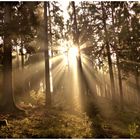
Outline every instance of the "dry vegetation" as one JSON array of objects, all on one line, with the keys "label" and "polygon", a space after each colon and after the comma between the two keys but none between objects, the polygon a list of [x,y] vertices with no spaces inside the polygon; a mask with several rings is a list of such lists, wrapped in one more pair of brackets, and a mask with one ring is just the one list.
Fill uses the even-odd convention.
[{"label": "dry vegetation", "polygon": [[101,112],[97,111],[96,112],[97,108],[93,106],[92,101],[88,107],[89,110],[92,111],[90,115],[88,113],[77,111],[79,110],[74,110],[65,104],[64,100],[59,100],[59,96],[57,95],[53,97],[53,106],[49,109],[44,107],[44,106],[42,101],[43,97],[40,93],[40,97],[36,95],[32,92],[31,97],[32,104],[30,103],[21,102],[19,105],[27,111],[26,114],[15,114],[1,115],[0,120],[7,119],[7,125],[0,125],[0,137],[3,138],[139,138],[140,134],[139,130],[140,122],[139,111],[131,112],[129,111],[121,112],[116,109],[116,112],[111,117],[105,118]]}]

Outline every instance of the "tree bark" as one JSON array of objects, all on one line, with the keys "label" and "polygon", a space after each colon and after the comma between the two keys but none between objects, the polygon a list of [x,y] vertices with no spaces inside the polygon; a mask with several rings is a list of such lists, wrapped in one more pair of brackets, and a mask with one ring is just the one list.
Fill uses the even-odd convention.
[{"label": "tree bark", "polygon": [[51,104],[51,99],[50,84],[50,79],[49,64],[49,55],[48,40],[48,1],[46,2],[44,2],[44,30],[45,28],[44,33],[44,48],[45,62],[45,81],[46,85],[45,83],[46,88],[45,93],[46,91],[46,106],[50,106]]},{"label": "tree bark", "polygon": [[52,30],[51,21],[50,8],[50,2],[48,2],[48,7],[49,21],[49,36],[51,49],[51,55],[53,58],[53,52],[52,39]]}]

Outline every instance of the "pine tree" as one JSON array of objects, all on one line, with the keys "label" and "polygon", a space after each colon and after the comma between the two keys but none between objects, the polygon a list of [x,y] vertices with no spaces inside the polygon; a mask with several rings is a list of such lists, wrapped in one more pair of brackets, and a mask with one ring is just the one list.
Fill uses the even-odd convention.
[{"label": "pine tree", "polygon": [[44,37],[45,35],[44,42],[44,49],[45,63],[45,78],[46,92],[45,90],[46,94],[46,105],[49,106],[51,105],[51,99],[50,84],[50,79],[49,64],[49,55],[48,40],[48,2],[44,2],[44,30],[45,28],[44,33]]}]

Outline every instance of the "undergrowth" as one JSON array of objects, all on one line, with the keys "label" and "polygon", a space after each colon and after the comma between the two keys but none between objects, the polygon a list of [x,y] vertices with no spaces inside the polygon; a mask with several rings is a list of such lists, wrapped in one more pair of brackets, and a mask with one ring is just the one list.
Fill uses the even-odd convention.
[{"label": "undergrowth", "polygon": [[[14,115],[0,116],[0,119],[6,119],[9,125],[0,127],[0,137],[3,138],[140,138],[140,129],[139,131],[140,122],[139,111],[129,111],[132,110],[129,106],[129,110],[120,111],[119,108],[113,107],[113,111],[112,115],[106,113],[104,116],[105,109],[103,110],[99,109],[99,106],[95,105],[95,100],[88,99],[83,106],[85,106],[85,111],[80,111],[75,103],[75,107],[68,103],[63,94],[53,95],[53,106],[50,108],[44,108],[44,96],[43,92],[41,93],[35,93],[33,90],[30,94],[30,101],[29,103],[26,97],[26,100],[21,100],[19,105],[26,110],[28,110],[28,114],[25,116],[19,116],[15,114]],[[101,106],[105,106],[104,101],[100,101]],[[113,106],[110,102],[108,106]]]},{"label": "undergrowth", "polygon": [[39,109],[30,112],[27,116],[20,119],[12,119],[8,120],[8,124],[7,126],[3,126],[1,127],[0,136],[2,138],[89,138],[93,137],[93,133],[91,129],[91,125],[92,123],[88,117],[84,114],[81,114],[77,116],[72,114],[70,114],[64,111],[58,111],[54,109],[51,109],[47,111],[44,109],[43,111]]}]

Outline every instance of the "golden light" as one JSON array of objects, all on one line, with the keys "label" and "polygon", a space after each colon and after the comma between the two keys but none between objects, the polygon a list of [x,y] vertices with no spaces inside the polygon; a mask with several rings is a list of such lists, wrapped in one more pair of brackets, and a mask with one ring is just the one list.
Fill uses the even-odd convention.
[{"label": "golden light", "polygon": [[73,58],[77,56],[78,54],[78,48],[76,47],[71,47],[69,50],[69,56]]},{"label": "golden light", "polygon": [[68,50],[63,52],[64,56],[64,61],[66,65],[72,65],[76,63],[76,58],[78,55],[78,48],[74,47],[70,47]]}]

